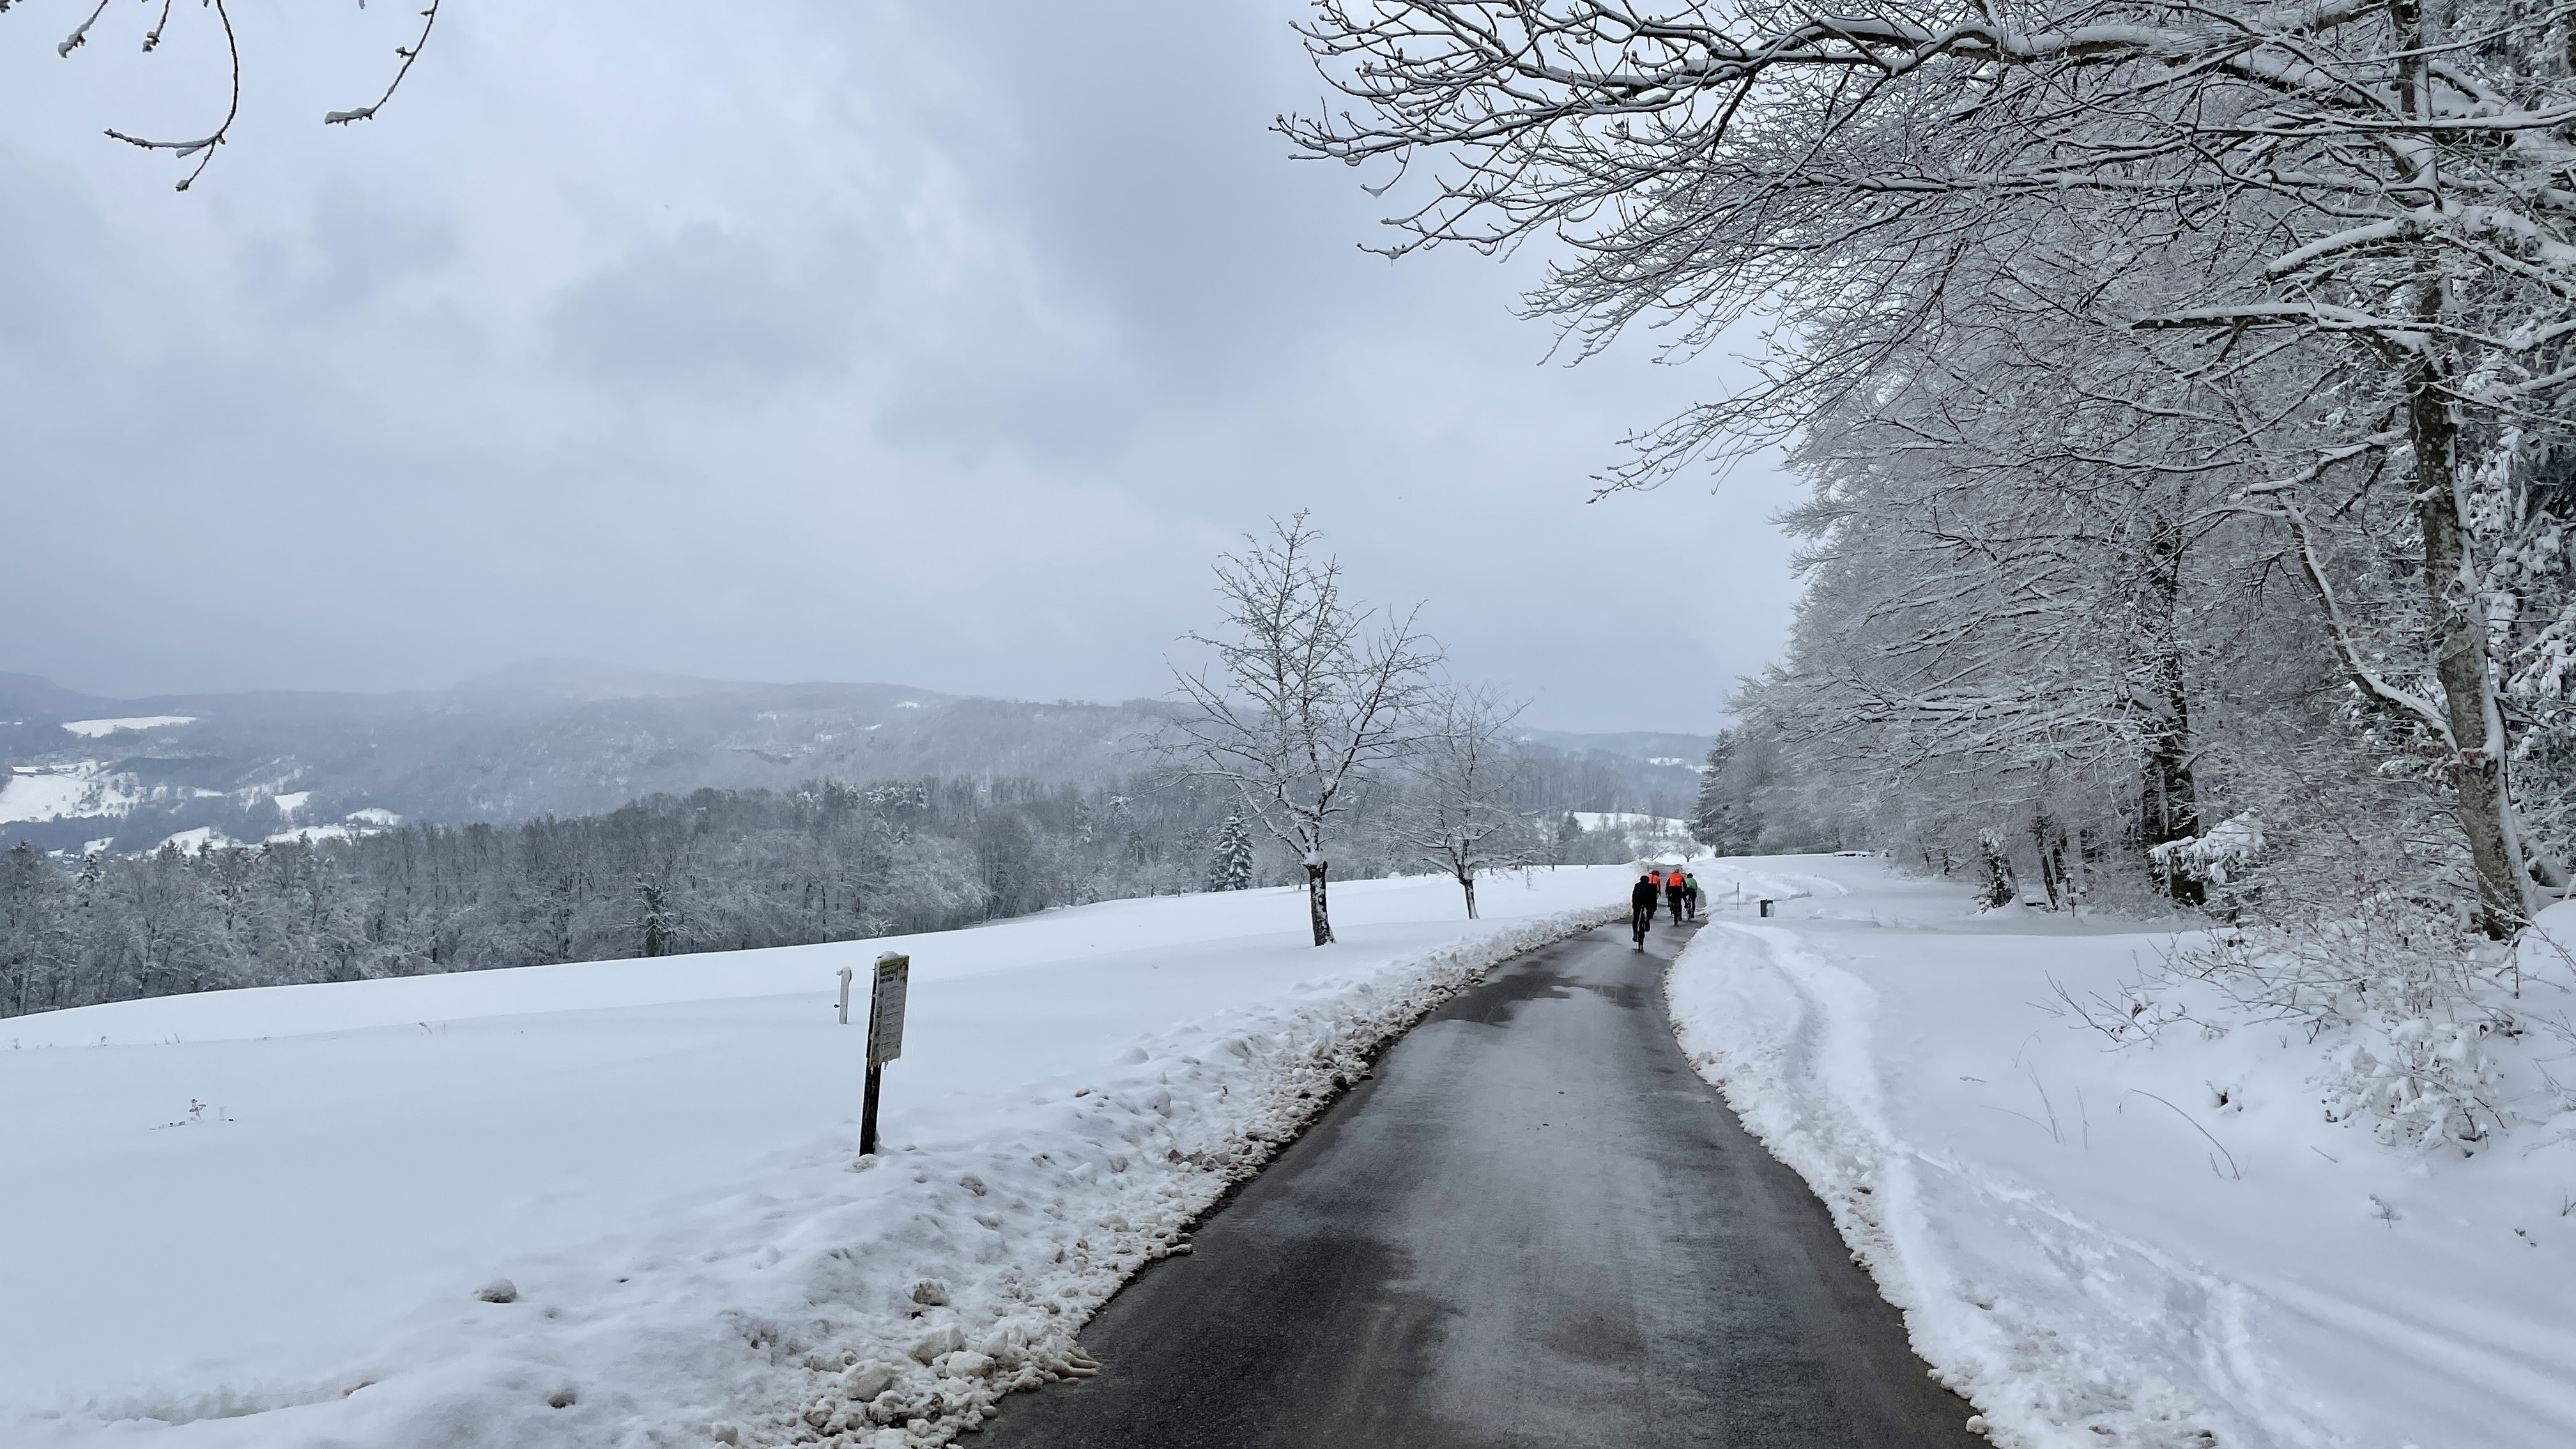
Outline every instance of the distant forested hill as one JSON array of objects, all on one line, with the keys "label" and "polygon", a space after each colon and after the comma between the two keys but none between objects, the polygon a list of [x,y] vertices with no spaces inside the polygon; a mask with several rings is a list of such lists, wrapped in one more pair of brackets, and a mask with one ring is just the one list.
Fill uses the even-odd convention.
[{"label": "distant forested hill", "polygon": [[[805,943],[954,926],[1104,898],[1288,882],[1304,872],[1268,838],[1246,839],[1229,797],[1154,777],[1142,749],[1166,708],[962,699],[895,685],[737,685],[555,666],[517,670],[430,695],[244,694],[108,701],[23,676],[0,676],[0,747],[10,771],[0,798],[0,1017],[175,992]],[[1662,818],[1686,814],[1706,741],[1687,736],[1530,736],[1513,805],[1527,814],[1533,857],[1573,864],[1630,860]],[[1354,798],[1335,874],[1356,879],[1424,867],[1383,825],[1394,777]]]},{"label": "distant forested hill", "polygon": [[[1157,700],[1108,705],[963,698],[903,685],[859,683],[763,684],[692,679],[561,662],[526,665],[437,692],[380,694],[271,692],[112,699],[83,695],[32,676],[0,674],[0,846],[26,841],[44,852],[123,854],[152,850],[176,836],[183,845],[330,837],[406,821],[460,825],[601,814],[655,794],[683,796],[702,789],[791,791],[815,781],[958,780],[1095,787],[1140,767],[1135,747],[1168,716]],[[1582,736],[1533,732],[1526,746],[1550,762],[1544,804],[1564,809],[1684,814],[1707,738],[1673,735]]]},{"label": "distant forested hill", "polygon": [[1122,750],[1160,721],[1156,705],[1056,705],[972,699],[890,684],[737,684],[562,666],[530,666],[430,694],[257,693],[114,700],[78,695],[29,676],[0,676],[0,756],[12,773],[0,798],[0,835],[51,850],[143,851],[180,832],[253,843],[303,830],[348,828],[353,812],[379,812],[408,820],[511,823],[543,815],[595,815],[655,793],[685,794],[698,789],[784,789],[818,778],[861,780],[967,776],[1057,783],[1102,780],[1120,768]]}]

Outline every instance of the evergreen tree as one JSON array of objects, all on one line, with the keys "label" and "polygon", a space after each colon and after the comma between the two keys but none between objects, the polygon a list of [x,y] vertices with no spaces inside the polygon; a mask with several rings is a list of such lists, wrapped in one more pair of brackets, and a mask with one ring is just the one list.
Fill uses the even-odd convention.
[{"label": "evergreen tree", "polygon": [[1691,836],[1719,856],[1752,854],[1758,849],[1761,821],[1751,799],[1751,777],[1739,729],[1720,731],[1708,754],[1690,826]]},{"label": "evergreen tree", "polygon": [[669,893],[663,885],[649,876],[639,875],[635,880],[641,911],[639,922],[642,933],[640,954],[647,959],[675,953],[678,921],[669,901]]},{"label": "evergreen tree", "polygon": [[1210,891],[1227,891],[1249,889],[1255,882],[1255,862],[1253,842],[1248,824],[1239,812],[1231,812],[1227,817],[1220,831],[1206,876],[1206,889]]}]

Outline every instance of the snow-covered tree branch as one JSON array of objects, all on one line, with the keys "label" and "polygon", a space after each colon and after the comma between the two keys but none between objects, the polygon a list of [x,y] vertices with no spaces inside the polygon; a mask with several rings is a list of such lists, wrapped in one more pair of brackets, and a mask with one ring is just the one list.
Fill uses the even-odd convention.
[{"label": "snow-covered tree branch", "polygon": [[[2331,511],[2406,549],[2341,582],[2308,568],[2303,620],[2379,705],[2415,715],[2406,751],[2432,750],[2472,869],[2481,930],[2510,937],[2564,866],[2563,852],[2529,839],[2512,770],[2532,754],[2502,683],[2525,613],[2493,590],[2492,555],[2507,533],[2564,528],[2551,481],[2576,365],[2576,99],[2565,10],[2488,0],[2438,10],[2407,1],[1868,5],[1829,12],[1778,0],[1324,0],[1306,36],[1346,109],[1280,123],[1308,155],[1391,167],[1396,253],[1455,242],[1495,250],[1543,239],[1552,265],[1530,304],[1584,353],[1644,321],[1685,357],[1749,319],[1769,322],[1757,383],[1641,433],[1606,487],[1648,487],[1693,464],[1921,406],[1925,378],[1947,377],[1952,403],[1898,424],[1949,450],[1935,493],[2007,476],[2009,452],[1943,429],[1980,405],[2018,423],[2012,377],[2048,376],[2087,412],[2040,399],[2061,463],[2054,489],[2071,507],[2118,515],[2151,475],[2198,480],[2162,533],[2083,535],[2121,557],[2175,557],[2236,496],[2279,527]],[[2016,689],[2052,705],[2035,713],[1984,697],[1969,676],[1934,668],[1853,687],[1855,706],[1943,729],[2010,721],[2044,758],[2071,696]],[[2169,800],[2189,749],[2177,654],[2136,656],[2155,719]],[[2048,611],[2076,619],[2075,592],[2026,579],[1957,603],[2043,644]],[[2060,337],[2056,361],[2014,355],[2030,333]],[[2080,549],[2045,566],[2060,580],[2093,577]],[[2297,561],[2275,533],[2244,551]],[[2370,592],[2369,627],[2334,615]],[[2012,558],[2033,565],[2046,550],[2023,539]],[[2278,484],[2335,495],[2303,504]],[[1974,542],[1938,544],[1965,563]]]},{"label": "snow-covered tree branch", "polygon": [[[176,189],[185,192],[203,175],[219,147],[228,143],[243,106],[243,70],[240,37],[225,0],[205,0],[197,8],[208,12],[219,31],[227,68],[226,103],[222,117],[204,134],[173,139],[140,135],[112,128],[104,133],[110,138],[147,151],[166,151],[178,160],[196,162],[176,184]],[[401,87],[436,27],[442,0],[425,0],[416,31],[393,51],[397,62],[382,92],[371,102],[356,107],[330,111],[323,117],[324,124],[341,125],[374,118]],[[63,59],[87,45],[108,7],[108,0],[100,0],[54,49]],[[147,55],[159,51],[171,25],[173,4],[163,0],[140,39],[139,50]],[[11,10],[14,0],[0,0],[0,12]]]}]

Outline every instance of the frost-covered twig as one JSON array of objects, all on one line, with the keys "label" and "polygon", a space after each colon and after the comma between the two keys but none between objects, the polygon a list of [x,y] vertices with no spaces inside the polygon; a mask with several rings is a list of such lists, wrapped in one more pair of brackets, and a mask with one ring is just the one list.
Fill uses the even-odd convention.
[{"label": "frost-covered twig", "polygon": [[354,109],[329,111],[324,118],[324,124],[345,124],[373,118],[399,88],[427,42],[438,18],[441,0],[430,0],[427,8],[421,12],[423,23],[417,36],[408,46],[398,47],[396,53],[402,62],[376,102]]},{"label": "frost-covered twig", "polygon": [[[241,92],[241,67],[237,36],[223,0],[207,0],[222,26],[229,68],[228,107],[219,125],[204,137],[188,141],[157,141],[110,129],[104,134],[142,149],[171,151],[178,160],[196,156],[197,163],[174,189],[186,192],[210,164],[215,148],[224,143],[239,112]],[[156,24],[146,49],[156,46],[161,29]]]},{"label": "frost-covered twig", "polygon": [[[175,187],[186,192],[208,167],[218,146],[226,143],[241,106],[242,68],[238,37],[224,0],[203,0],[204,7],[213,11],[223,32],[228,69],[228,106],[220,123],[203,137],[178,140],[155,139],[111,128],[104,133],[109,137],[140,149],[171,152],[178,159],[196,158],[196,163]],[[325,118],[325,124],[345,124],[373,117],[401,86],[434,29],[442,0],[428,0],[419,32],[409,44],[395,48],[401,63],[377,101],[355,109],[330,111]],[[109,0],[98,0],[94,7],[56,47],[58,56],[66,57],[86,44],[95,24],[103,17]],[[160,10],[143,37],[141,50],[148,54],[158,51],[166,32],[172,7],[171,0],[161,0]],[[0,14],[11,8],[12,0],[0,0]]]},{"label": "frost-covered twig", "polygon": [[[2164,1097],[2144,1090],[2132,1088],[2123,1097],[2122,1102],[2114,1111],[2123,1111],[2127,1095],[2144,1096],[2166,1106],[2201,1133],[2227,1160],[2229,1175],[2232,1179],[2242,1181],[2242,1175],[2231,1154],[2218,1139],[2188,1114]],[[2212,1164],[2214,1176],[2217,1170],[2214,1159]]]},{"label": "frost-covered twig", "polygon": [[85,44],[88,33],[105,10],[108,0],[101,0],[92,10],[57,47],[58,57],[68,57],[71,51]]}]

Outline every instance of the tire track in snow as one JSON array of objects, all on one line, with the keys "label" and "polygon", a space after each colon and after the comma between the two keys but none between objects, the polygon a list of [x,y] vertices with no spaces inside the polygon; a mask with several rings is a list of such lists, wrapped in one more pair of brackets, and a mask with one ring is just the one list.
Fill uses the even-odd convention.
[{"label": "tire track in snow", "polygon": [[2022,1185],[1905,1143],[1885,1122],[1870,1041],[1875,994],[1862,980],[1814,956],[1791,929],[1718,920],[1675,961],[1666,986],[1681,1043],[1694,1066],[1720,1089],[1751,1133],[1810,1184],[1886,1298],[1903,1311],[1914,1348],[1947,1384],[1977,1404],[1988,1437],[2010,1449],[2119,1445],[2148,1449],[2328,1449],[2339,1441],[2320,1437],[2280,1395],[2247,1330],[2251,1292],[2076,1216]]}]

